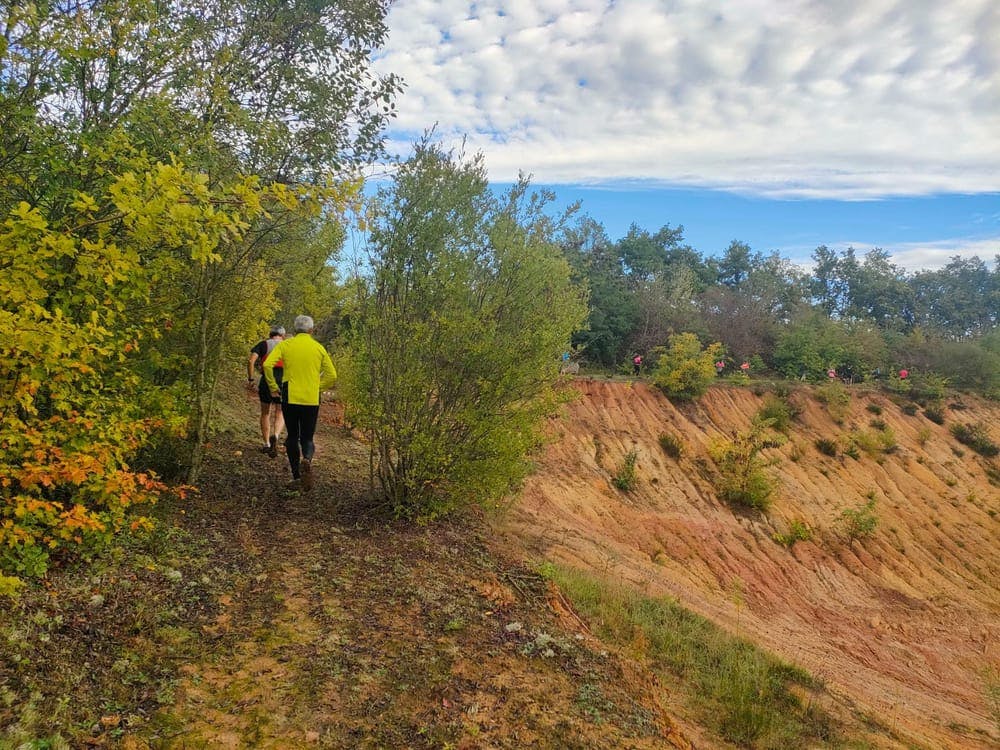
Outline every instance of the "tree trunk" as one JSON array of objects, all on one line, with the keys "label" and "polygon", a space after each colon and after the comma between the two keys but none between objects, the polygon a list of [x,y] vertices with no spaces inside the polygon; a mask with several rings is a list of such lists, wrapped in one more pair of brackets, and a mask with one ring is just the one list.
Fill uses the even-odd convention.
[{"label": "tree trunk", "polygon": [[208,430],[211,404],[210,379],[208,371],[209,345],[209,316],[211,301],[206,282],[207,269],[202,269],[200,281],[201,313],[198,334],[197,351],[194,364],[193,397],[194,401],[193,418],[194,425],[192,449],[187,477],[188,484],[195,484],[199,478],[204,456],[204,447],[208,440]]}]

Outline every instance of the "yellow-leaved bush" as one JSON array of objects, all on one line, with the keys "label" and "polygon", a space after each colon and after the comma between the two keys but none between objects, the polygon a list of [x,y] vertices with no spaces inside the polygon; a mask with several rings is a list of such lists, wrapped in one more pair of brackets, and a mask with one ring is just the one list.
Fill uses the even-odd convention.
[{"label": "yellow-leaved bush", "polygon": [[151,521],[131,508],[152,503],[167,488],[155,475],[132,470],[128,462],[154,430],[181,429],[184,422],[154,385],[142,378],[135,364],[143,349],[155,346],[159,315],[152,305],[152,258],[181,249],[195,263],[212,264],[223,244],[239,242],[251,224],[267,214],[268,205],[290,210],[320,200],[282,186],[259,186],[255,178],[241,178],[226,186],[209,186],[204,176],[176,164],[153,164],[141,172],[127,172],[110,181],[105,195],[78,194],[57,219],[49,220],[38,208],[20,202],[0,224],[0,593],[13,594],[24,579],[43,575],[55,557],[93,554],[126,529],[146,528]]}]

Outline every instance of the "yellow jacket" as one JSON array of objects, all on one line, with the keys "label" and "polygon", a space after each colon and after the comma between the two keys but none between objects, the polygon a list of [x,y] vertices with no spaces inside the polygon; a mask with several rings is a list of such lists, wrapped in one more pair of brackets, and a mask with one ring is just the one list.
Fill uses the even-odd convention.
[{"label": "yellow jacket", "polygon": [[263,364],[263,373],[271,392],[278,392],[278,387],[273,372],[276,362],[283,361],[283,388],[287,389],[287,402],[291,404],[304,405],[319,405],[320,392],[329,388],[336,382],[337,374],[329,354],[323,346],[312,338],[309,333],[298,333],[293,338],[282,340],[267,356]]}]

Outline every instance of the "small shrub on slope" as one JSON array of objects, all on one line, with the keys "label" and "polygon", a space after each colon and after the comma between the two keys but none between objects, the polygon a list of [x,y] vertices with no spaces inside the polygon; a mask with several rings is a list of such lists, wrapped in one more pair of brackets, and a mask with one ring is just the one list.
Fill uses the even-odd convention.
[{"label": "small shrub on slope", "polygon": [[835,439],[819,438],[815,440],[815,446],[820,453],[835,458],[838,453],[838,444]]},{"label": "small shrub on slope", "polygon": [[637,485],[637,478],[635,469],[638,453],[635,448],[627,453],[617,470],[616,475],[612,478],[612,482],[616,488],[625,492],[631,491]]},{"label": "small shrub on slope", "polygon": [[711,344],[703,349],[697,337],[691,333],[682,333],[670,337],[668,350],[659,356],[653,374],[653,381],[668,397],[684,400],[689,400],[697,398],[704,394],[717,376],[715,364],[722,356],[722,345],[718,343]]},{"label": "small shrub on slope", "polygon": [[791,422],[797,415],[797,410],[786,400],[775,396],[771,396],[766,399],[764,403],[757,413],[756,418],[762,420],[771,420],[772,428],[781,432],[787,432]]},{"label": "small shrub on slope", "polygon": [[660,446],[667,455],[675,459],[679,459],[683,455],[684,449],[683,442],[675,436],[667,433],[661,433],[658,439]]},{"label": "small shrub on slope", "polygon": [[764,470],[765,462],[760,455],[762,450],[783,445],[787,438],[772,431],[770,420],[755,421],[748,432],[736,434],[731,440],[725,439],[716,440],[710,447],[710,453],[718,468],[716,487],[718,495],[724,501],[761,510],[767,510],[774,487],[774,483]]},{"label": "small shrub on slope", "polygon": [[1000,447],[992,441],[984,425],[980,424],[955,424],[950,428],[954,437],[960,442],[968,446],[981,455],[990,458],[1000,455]]},{"label": "small shrub on slope", "polygon": [[844,385],[838,381],[831,381],[816,388],[815,395],[817,399],[826,406],[828,412],[835,422],[839,424],[843,421],[847,414],[851,398],[850,394]]},{"label": "small shrub on slope", "polygon": [[779,533],[775,533],[772,538],[778,543],[790,548],[798,541],[807,541],[811,540],[813,536],[813,532],[810,526],[803,521],[795,520],[790,523],[788,532],[784,534]]},{"label": "small shrub on slope", "polygon": [[869,493],[868,502],[853,508],[845,509],[840,516],[843,529],[850,542],[871,536],[877,527],[878,519],[875,513],[875,500],[874,493]]}]

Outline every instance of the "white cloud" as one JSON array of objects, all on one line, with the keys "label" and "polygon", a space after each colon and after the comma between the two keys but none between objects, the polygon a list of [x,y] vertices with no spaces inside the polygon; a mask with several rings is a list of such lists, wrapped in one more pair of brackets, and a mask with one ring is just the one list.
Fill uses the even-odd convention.
[{"label": "white cloud", "polygon": [[942,4],[909,0],[725,0],[396,0],[389,13],[390,39],[377,64],[380,69],[401,74],[407,82],[394,128],[395,148],[405,154],[411,139],[436,122],[440,136],[484,151],[494,180],[509,181],[522,169],[546,184],[638,179],[739,190],[763,195],[856,198],[941,192],[1000,192],[1000,4],[993,0],[951,0]]},{"label": "white cloud", "polygon": [[[877,247],[889,253],[891,262],[910,272],[941,269],[957,256],[966,259],[977,257],[982,260],[991,268],[996,268],[996,258],[1000,253],[1000,236],[992,239],[971,240],[966,238],[919,242],[897,243],[891,245],[859,241],[842,241],[825,243],[829,248],[841,252],[851,247],[855,249],[857,257],[862,260],[867,253]],[[810,273],[814,266],[811,258],[816,246],[797,246],[789,245],[778,249],[782,256],[792,259],[796,266]]]},{"label": "white cloud", "polygon": [[948,240],[924,243],[910,243],[900,244],[892,248],[885,248],[890,254],[894,263],[910,271],[926,269],[931,270],[943,267],[956,256],[967,258],[977,256],[993,268],[996,256],[1000,254],[1000,237],[987,240]]}]

